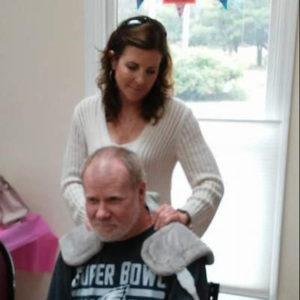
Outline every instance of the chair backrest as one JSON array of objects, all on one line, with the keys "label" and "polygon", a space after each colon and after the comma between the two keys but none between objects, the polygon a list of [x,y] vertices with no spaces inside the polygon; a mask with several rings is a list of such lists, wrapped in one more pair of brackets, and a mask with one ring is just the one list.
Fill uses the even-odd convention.
[{"label": "chair backrest", "polygon": [[217,283],[212,282],[208,282],[207,277],[206,267],[207,263],[206,258],[199,258],[193,265],[195,275],[197,272],[198,276],[198,280],[196,284],[196,287],[199,298],[205,300],[218,300],[219,293],[219,289],[220,285]]},{"label": "chair backrest", "polygon": [[217,283],[210,282],[209,285],[209,300],[218,300],[219,290],[220,285]]},{"label": "chair backrest", "polygon": [[3,243],[0,240],[0,299],[3,300],[13,300],[14,298],[15,277],[15,273],[14,266],[11,256],[9,252]]}]

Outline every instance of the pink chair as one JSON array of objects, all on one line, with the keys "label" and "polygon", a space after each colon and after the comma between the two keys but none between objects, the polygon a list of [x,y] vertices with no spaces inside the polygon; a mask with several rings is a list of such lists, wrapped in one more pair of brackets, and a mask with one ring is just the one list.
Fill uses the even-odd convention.
[{"label": "pink chair", "polygon": [[12,300],[14,299],[15,279],[15,271],[13,262],[11,256],[9,252],[3,243],[0,240],[0,299],[3,300]]}]

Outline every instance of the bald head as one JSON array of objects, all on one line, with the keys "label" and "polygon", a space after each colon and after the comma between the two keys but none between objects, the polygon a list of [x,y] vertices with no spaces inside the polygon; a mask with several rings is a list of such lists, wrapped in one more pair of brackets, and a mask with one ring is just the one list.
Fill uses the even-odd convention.
[{"label": "bald head", "polygon": [[145,181],[145,176],[142,165],[139,159],[135,153],[124,148],[112,146],[100,148],[90,156],[89,156],[84,165],[82,171],[81,178],[83,178],[87,169],[91,169],[98,172],[102,172],[107,175],[111,173],[113,166],[121,167],[121,165],[116,163],[117,161],[122,162],[123,167],[125,168],[128,173],[129,179],[134,186],[138,186],[140,183]]}]

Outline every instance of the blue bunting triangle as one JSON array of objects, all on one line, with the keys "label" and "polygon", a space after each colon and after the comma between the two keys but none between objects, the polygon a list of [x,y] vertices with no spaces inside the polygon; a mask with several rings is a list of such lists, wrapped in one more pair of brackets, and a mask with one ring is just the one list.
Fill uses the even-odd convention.
[{"label": "blue bunting triangle", "polygon": [[226,10],[227,8],[227,0],[219,0],[223,5]]},{"label": "blue bunting triangle", "polygon": [[144,0],[137,0],[137,9],[139,9],[142,4]]}]

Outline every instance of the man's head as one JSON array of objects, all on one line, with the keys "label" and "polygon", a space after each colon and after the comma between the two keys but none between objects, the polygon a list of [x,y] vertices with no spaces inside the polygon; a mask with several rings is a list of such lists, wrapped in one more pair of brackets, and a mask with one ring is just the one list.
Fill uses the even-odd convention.
[{"label": "man's head", "polygon": [[98,150],[91,156],[89,157],[84,166],[82,174],[82,178],[86,199],[86,209],[88,218],[91,224],[100,237],[102,241],[110,241],[125,240],[138,234],[144,230],[151,224],[149,215],[145,207],[145,193],[146,187],[143,169],[139,160],[133,152],[119,147],[106,147]]}]

